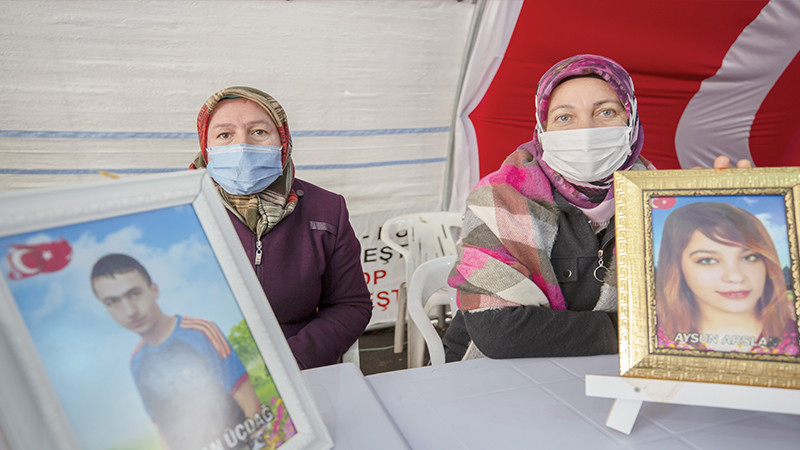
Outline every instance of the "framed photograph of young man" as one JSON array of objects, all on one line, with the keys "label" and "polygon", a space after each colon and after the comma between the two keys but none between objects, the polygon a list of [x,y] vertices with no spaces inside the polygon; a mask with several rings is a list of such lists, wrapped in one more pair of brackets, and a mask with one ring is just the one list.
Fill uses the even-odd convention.
[{"label": "framed photograph of young man", "polygon": [[751,169],[618,172],[615,176],[615,214],[618,279],[620,358],[621,375],[627,376],[790,388],[800,388],[800,352],[798,338],[799,284],[797,211],[800,204],[800,168],[755,168]]},{"label": "framed photograph of young man", "polygon": [[0,195],[0,271],[0,395],[0,429],[12,448],[190,448],[194,449],[329,448],[333,445],[279,326],[254,275],[209,177],[201,170],[49,189],[11,192]]}]

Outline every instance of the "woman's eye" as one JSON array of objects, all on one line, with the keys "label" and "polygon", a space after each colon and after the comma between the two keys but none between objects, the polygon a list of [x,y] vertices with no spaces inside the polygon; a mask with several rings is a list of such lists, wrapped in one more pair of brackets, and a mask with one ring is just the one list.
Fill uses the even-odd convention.
[{"label": "woman's eye", "polygon": [[701,258],[697,260],[694,262],[701,265],[709,265],[714,264],[718,262],[715,258]]},{"label": "woman's eye", "polygon": [[229,138],[230,137],[230,133],[224,132],[217,135],[217,139],[224,140]]},{"label": "woman's eye", "polygon": [[567,115],[559,115],[561,116],[557,116],[555,119],[556,122],[565,122],[569,120],[569,116]]},{"label": "woman's eye", "polygon": [[611,109],[605,109],[600,112],[600,115],[606,118],[611,118],[616,116],[617,114],[617,112],[615,110]]},{"label": "woman's eye", "polygon": [[747,262],[756,262],[761,260],[761,255],[754,253],[753,254],[749,254],[744,256],[742,259]]},{"label": "woman's eye", "polygon": [[265,136],[268,134],[266,130],[257,129],[259,130],[253,130],[252,134],[258,136]]}]

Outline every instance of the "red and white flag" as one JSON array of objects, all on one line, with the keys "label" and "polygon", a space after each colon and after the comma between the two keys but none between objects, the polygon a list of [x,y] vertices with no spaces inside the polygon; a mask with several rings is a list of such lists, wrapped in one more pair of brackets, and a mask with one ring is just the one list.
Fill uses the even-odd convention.
[{"label": "red and white flag", "polygon": [[67,266],[71,259],[72,253],[71,245],[63,238],[58,241],[46,243],[30,245],[24,244],[10,245],[10,250],[6,257],[10,266],[10,270],[8,276],[10,280],[19,280],[36,275],[40,273],[49,273],[58,271]]}]

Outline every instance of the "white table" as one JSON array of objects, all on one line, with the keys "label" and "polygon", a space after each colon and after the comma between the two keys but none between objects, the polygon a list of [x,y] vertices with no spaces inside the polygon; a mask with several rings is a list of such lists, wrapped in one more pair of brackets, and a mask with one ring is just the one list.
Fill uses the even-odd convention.
[{"label": "white table", "polygon": [[409,448],[405,440],[373,393],[359,369],[350,362],[301,371],[334,443],[334,448],[350,450],[399,449],[405,450]]},{"label": "white table", "polygon": [[616,354],[590,357],[499,360],[482,359],[373,375],[365,377],[412,449],[494,449],[539,448],[567,449],[580,448],[601,449],[635,448],[640,449],[729,449],[764,450],[800,448],[800,416],[697,406],[649,403],[643,405],[631,434],[627,436],[604,425],[613,400],[585,395],[584,380],[585,374],[618,375],[618,359]]}]

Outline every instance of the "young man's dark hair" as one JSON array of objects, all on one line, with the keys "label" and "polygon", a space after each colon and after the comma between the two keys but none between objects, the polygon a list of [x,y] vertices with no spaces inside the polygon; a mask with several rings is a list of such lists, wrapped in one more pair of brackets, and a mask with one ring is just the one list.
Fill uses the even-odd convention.
[{"label": "young man's dark hair", "polygon": [[136,259],[124,254],[109,254],[99,259],[93,267],[91,275],[91,280],[104,276],[108,276],[112,277],[117,274],[125,273],[136,270],[140,272],[148,284],[152,283],[150,275],[141,263]]}]

